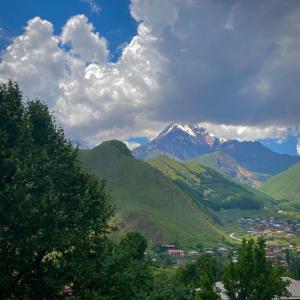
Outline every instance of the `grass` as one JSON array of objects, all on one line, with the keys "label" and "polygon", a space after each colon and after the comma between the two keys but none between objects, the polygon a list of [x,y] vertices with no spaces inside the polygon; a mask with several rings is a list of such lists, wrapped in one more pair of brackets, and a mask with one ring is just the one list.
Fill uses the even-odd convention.
[{"label": "grass", "polygon": [[80,155],[84,167],[87,171],[92,172],[107,180],[108,189],[111,194],[112,200],[116,208],[116,215],[112,222],[119,227],[119,234],[121,235],[129,231],[138,231],[142,233],[152,245],[164,241],[178,241],[183,245],[192,246],[200,242],[209,245],[216,245],[223,237],[222,231],[215,225],[211,221],[211,219],[199,205],[188,195],[184,192],[169,178],[160,171],[148,164],[134,158],[124,144],[118,141],[107,141],[91,150],[81,150]]},{"label": "grass", "polygon": [[200,165],[191,161],[187,162],[180,162],[172,159],[166,156],[162,156],[155,159],[149,160],[148,163],[155,167],[175,182],[177,186],[197,202],[205,205],[216,210],[223,208],[228,209],[238,208],[243,209],[259,209],[263,207],[266,202],[270,202],[269,198],[263,194],[247,186],[243,186],[238,183],[208,167]]},{"label": "grass", "polygon": [[219,151],[215,152],[201,155],[194,158],[191,161],[198,163],[211,168],[221,173],[230,177],[243,184],[249,185],[253,187],[257,187],[270,176],[265,174],[259,174],[251,172],[239,166],[237,162],[230,156]]},{"label": "grass", "polygon": [[292,201],[285,204],[290,204],[293,209],[300,210],[297,203],[300,199],[300,164],[296,164],[298,165],[293,166],[286,171],[279,174],[270,178],[266,183],[264,183],[260,189],[263,192],[277,199],[284,199]]}]

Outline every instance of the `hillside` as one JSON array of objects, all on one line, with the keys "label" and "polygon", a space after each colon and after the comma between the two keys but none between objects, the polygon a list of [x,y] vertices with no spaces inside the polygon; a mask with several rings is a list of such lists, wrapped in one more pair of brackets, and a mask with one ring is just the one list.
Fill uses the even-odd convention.
[{"label": "hillside", "polygon": [[161,156],[161,157],[147,161],[171,179],[184,191],[190,195],[193,199],[210,207],[216,210],[237,208],[242,209],[258,209],[262,207],[264,202],[269,200],[263,194],[253,189],[245,187],[237,183],[208,167],[192,162],[180,162],[172,159],[166,156]]},{"label": "hillside", "polygon": [[221,173],[230,177],[243,184],[249,185],[253,187],[258,187],[270,176],[266,175],[259,175],[252,172],[242,167],[231,157],[219,151],[215,152],[201,155],[196,157],[191,160],[195,162],[211,168]]},{"label": "hillside", "polygon": [[272,177],[261,186],[260,190],[276,199],[284,199],[294,201],[300,200],[300,164],[297,164],[286,171],[276,175],[276,176]]},{"label": "hillside", "polygon": [[146,163],[135,159],[125,145],[118,141],[107,141],[91,150],[84,150],[80,152],[80,156],[85,169],[107,179],[108,187],[110,190],[113,202],[116,206],[116,215],[115,222],[122,232],[131,231],[135,230],[140,232],[153,244],[162,241],[178,241],[186,245],[195,245],[200,241],[210,244],[214,244],[223,237],[214,225],[211,224],[208,217],[194,201],[186,194],[177,187],[175,183],[164,175],[158,170]]}]

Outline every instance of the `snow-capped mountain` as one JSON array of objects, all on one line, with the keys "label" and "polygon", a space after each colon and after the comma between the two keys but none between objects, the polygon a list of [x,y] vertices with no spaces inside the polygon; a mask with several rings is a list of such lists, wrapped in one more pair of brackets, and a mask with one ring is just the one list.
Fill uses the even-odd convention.
[{"label": "snow-capped mountain", "polygon": [[168,126],[154,139],[148,143],[137,148],[132,153],[137,157],[144,160],[164,154],[182,160],[186,160],[201,154],[211,152],[225,141],[209,133],[205,128],[190,124],[179,124],[175,123]]},{"label": "snow-capped mountain", "polygon": [[140,159],[145,160],[153,158],[162,155],[167,155],[179,160],[188,160],[205,153],[210,153],[219,151],[230,156],[241,166],[252,172],[271,174],[275,174],[284,171],[294,164],[300,162],[300,157],[276,153],[263,145],[259,142],[231,140],[226,140],[219,138],[208,132],[205,128],[190,124],[171,124],[164,129],[157,137],[146,144],[134,149],[133,155]]}]

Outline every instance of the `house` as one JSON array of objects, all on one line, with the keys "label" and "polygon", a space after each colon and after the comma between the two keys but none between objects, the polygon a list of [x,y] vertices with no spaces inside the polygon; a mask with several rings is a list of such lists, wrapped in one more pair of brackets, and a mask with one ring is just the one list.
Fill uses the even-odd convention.
[{"label": "house", "polygon": [[199,255],[200,254],[196,251],[189,251],[188,254],[188,256],[190,256],[194,257]]},{"label": "house", "polygon": [[229,251],[228,248],[222,246],[220,247],[219,247],[217,251],[218,251],[219,254],[223,255],[227,255]]},{"label": "house", "polygon": [[173,244],[169,243],[162,243],[161,246],[163,248],[170,249],[174,249],[177,247]]},{"label": "house", "polygon": [[175,256],[184,256],[184,251],[180,249],[168,249],[167,252],[168,255]]}]

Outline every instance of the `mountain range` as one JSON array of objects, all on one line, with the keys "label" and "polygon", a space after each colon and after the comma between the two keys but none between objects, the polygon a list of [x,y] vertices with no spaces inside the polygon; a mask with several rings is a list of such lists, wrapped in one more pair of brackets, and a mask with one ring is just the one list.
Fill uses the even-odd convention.
[{"label": "mountain range", "polygon": [[161,155],[165,155],[183,161],[192,159],[200,155],[205,154],[212,153],[217,151],[230,157],[240,166],[245,174],[248,172],[263,175],[274,175],[286,170],[293,165],[300,162],[300,156],[292,156],[285,154],[281,154],[274,152],[257,141],[250,141],[228,140],[219,138],[208,132],[205,128],[190,124],[172,124],[167,127],[155,138],[148,143],[140,146],[133,151],[134,156],[140,159],[145,160],[157,157]]},{"label": "mountain range", "polygon": [[179,124],[172,124],[160,133],[157,138],[131,152],[124,143],[116,140],[106,141],[92,149],[80,150],[80,157],[83,167],[87,170],[106,180],[108,189],[115,207],[116,214],[111,224],[119,229],[117,236],[121,236],[130,231],[137,231],[143,234],[152,246],[161,242],[172,242],[177,241],[186,246],[193,247],[199,243],[214,246],[226,241],[226,234],[221,226],[243,215],[254,216],[268,214],[274,215],[274,211],[300,209],[298,202],[300,168],[300,157],[284,155],[273,152],[258,142],[243,142],[235,140],[225,140],[212,135],[205,129],[195,125]]},{"label": "mountain range", "polygon": [[192,246],[200,242],[209,245],[215,245],[224,239],[224,233],[221,227],[222,221],[216,214],[219,209],[227,210],[236,209],[261,210],[270,200],[263,194],[240,184],[206,166],[202,166],[194,162],[180,162],[166,156],[162,156],[145,162],[135,158],[125,144],[119,141],[113,140],[104,142],[91,150],[80,150],[80,156],[84,169],[106,179],[109,192],[116,209],[116,213],[113,223],[119,230],[119,236],[129,231],[137,231],[143,234],[152,245],[164,241],[178,241],[184,245]]}]

